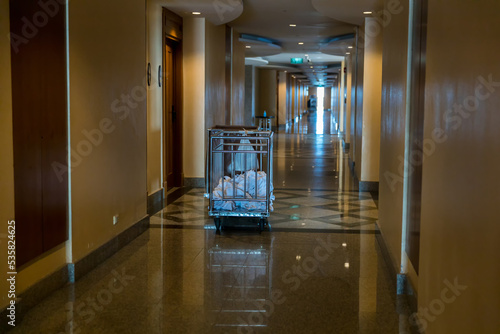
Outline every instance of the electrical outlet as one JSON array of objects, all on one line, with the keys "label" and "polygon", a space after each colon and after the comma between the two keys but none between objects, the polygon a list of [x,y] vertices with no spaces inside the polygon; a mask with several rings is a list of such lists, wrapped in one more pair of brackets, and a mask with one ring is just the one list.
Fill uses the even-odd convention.
[{"label": "electrical outlet", "polygon": [[118,215],[114,215],[113,218],[113,225],[114,225],[118,224],[119,218],[119,216]]}]

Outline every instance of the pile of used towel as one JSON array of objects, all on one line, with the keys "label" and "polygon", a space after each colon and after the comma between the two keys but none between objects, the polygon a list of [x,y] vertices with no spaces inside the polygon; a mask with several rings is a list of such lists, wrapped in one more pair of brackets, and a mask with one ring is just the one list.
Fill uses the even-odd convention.
[{"label": "pile of used towel", "polygon": [[[237,209],[240,209],[248,211],[266,211],[266,203],[254,201],[256,193],[256,186],[255,177],[257,177],[257,199],[266,199],[266,188],[267,176],[265,172],[261,171],[256,172],[253,170],[249,170],[242,174],[236,175],[234,181],[230,176],[225,176],[224,179],[220,178],[218,186],[213,190],[214,206],[214,210],[220,210],[233,211]],[[269,210],[273,212],[273,202],[275,198],[273,194],[273,186],[271,181],[270,188],[270,192],[269,196],[270,200],[270,205]],[[223,196],[223,190],[225,200],[222,200]],[[238,200],[244,198],[249,200]],[[246,190],[245,187],[245,178],[246,180]],[[232,199],[238,199],[236,201]]]}]

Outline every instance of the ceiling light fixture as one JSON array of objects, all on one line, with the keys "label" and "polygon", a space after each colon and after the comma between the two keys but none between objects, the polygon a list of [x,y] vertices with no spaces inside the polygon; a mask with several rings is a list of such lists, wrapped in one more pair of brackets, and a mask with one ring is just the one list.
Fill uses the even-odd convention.
[{"label": "ceiling light fixture", "polygon": [[195,12],[192,12],[193,15],[201,15],[201,12],[193,11]]},{"label": "ceiling light fixture", "polygon": [[292,27],[296,27],[298,25],[294,24],[291,24],[288,26]]},{"label": "ceiling light fixture", "polygon": [[298,45],[303,45],[305,43],[303,42],[299,42]]},{"label": "ceiling light fixture", "polygon": [[348,49],[352,49],[354,47],[352,46],[348,46]]},{"label": "ceiling light fixture", "polygon": [[346,52],[346,55],[350,55],[350,52]]},{"label": "ceiling light fixture", "polygon": [[364,11],[363,14],[368,15],[372,14],[372,11]]},{"label": "ceiling light fixture", "polygon": [[249,49],[252,47],[248,45],[247,44],[246,48]]}]

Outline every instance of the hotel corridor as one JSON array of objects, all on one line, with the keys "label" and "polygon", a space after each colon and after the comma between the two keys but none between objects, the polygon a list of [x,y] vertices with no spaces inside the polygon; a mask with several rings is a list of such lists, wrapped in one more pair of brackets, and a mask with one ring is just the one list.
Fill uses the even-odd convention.
[{"label": "hotel corridor", "polygon": [[261,233],[254,227],[229,226],[219,234],[215,233],[212,220],[207,216],[207,201],[202,188],[178,189],[171,191],[164,209],[152,216],[150,229],[77,282],[59,290],[30,311],[13,333],[385,333],[409,333],[407,326],[408,313],[404,299],[398,299],[394,282],[378,243],[377,206],[369,193],[358,193],[355,181],[347,165],[346,155],[336,134],[301,133],[308,123],[315,126],[313,117],[305,116],[295,124],[296,133],[277,133],[275,140],[275,209],[269,220],[272,230]]}]

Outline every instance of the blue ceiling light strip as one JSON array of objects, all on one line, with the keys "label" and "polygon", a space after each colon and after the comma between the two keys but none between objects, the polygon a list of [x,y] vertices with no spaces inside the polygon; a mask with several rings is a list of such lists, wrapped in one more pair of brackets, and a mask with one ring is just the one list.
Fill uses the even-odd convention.
[{"label": "blue ceiling light strip", "polygon": [[247,41],[252,41],[261,43],[272,44],[279,46],[280,46],[279,42],[275,40],[259,36],[255,35],[247,34],[241,34],[239,39],[243,39]]},{"label": "blue ceiling light strip", "polygon": [[333,37],[327,39],[322,42],[322,43],[327,44],[334,42],[350,39],[354,39],[355,38],[355,34],[353,33],[349,33],[351,34],[346,34]]}]

